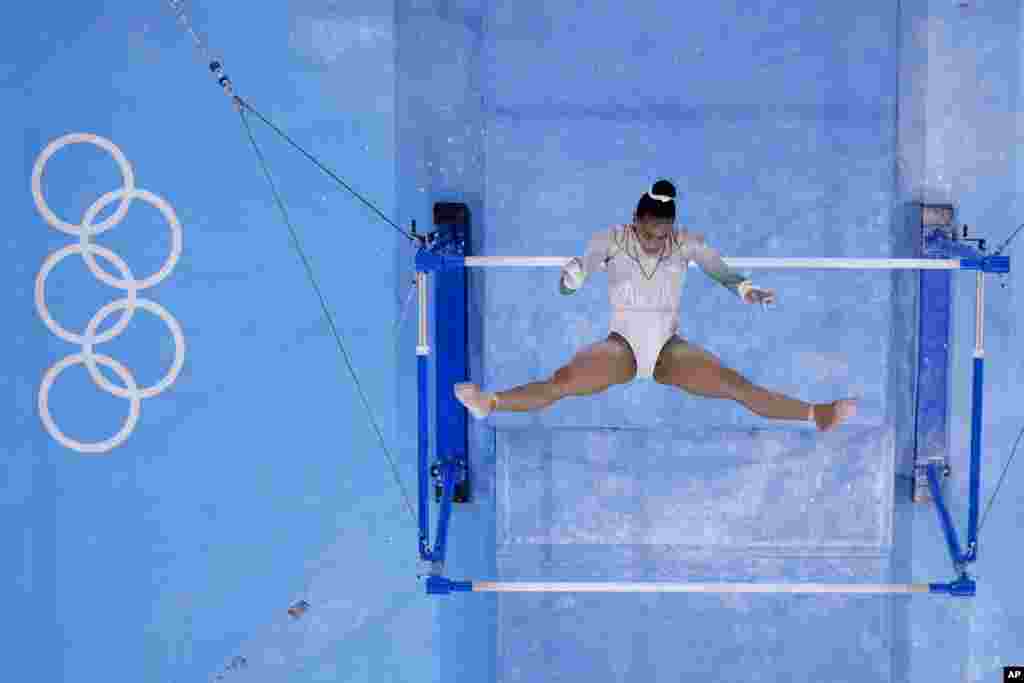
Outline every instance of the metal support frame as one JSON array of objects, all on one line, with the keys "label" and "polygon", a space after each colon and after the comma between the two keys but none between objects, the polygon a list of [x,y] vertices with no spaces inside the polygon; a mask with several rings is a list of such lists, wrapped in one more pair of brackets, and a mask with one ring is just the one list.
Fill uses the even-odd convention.
[{"label": "metal support frame", "polygon": [[[935,502],[957,578],[951,582],[916,584],[609,583],[453,581],[443,576],[452,504],[469,501],[470,479],[467,413],[451,392],[453,384],[468,380],[466,267],[561,267],[569,257],[468,257],[469,211],[463,203],[437,203],[434,207],[435,232],[416,236],[421,241],[416,261],[419,298],[418,380],[419,454],[419,552],[428,595],[456,592],[639,592],[944,594],[959,597],[974,597],[977,583],[967,572],[967,565],[976,561],[984,364],[984,273],[1009,273],[1009,257],[984,255],[984,240],[979,240],[979,249],[964,245],[950,229],[955,211],[950,204],[917,204],[922,232],[922,259],[849,259],[723,258],[732,267],[833,269],[920,269],[919,351],[914,484],[911,495],[914,502]],[[969,517],[966,550],[962,550],[943,497],[941,480],[949,474],[944,438],[948,428],[946,399],[951,276],[949,270],[977,270],[972,402]],[[436,349],[435,391],[437,462],[429,466],[428,356]],[[440,511],[435,547],[429,547],[428,476],[434,476]],[[434,350],[428,343],[428,273],[433,273],[435,305]]]}]

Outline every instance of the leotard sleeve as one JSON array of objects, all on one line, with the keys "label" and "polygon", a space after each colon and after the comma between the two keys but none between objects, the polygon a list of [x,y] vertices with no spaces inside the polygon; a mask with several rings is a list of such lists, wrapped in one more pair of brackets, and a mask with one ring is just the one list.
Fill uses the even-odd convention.
[{"label": "leotard sleeve", "polygon": [[594,273],[607,270],[607,264],[611,245],[610,230],[605,230],[595,234],[589,242],[582,260],[583,264],[584,278],[588,277]]},{"label": "leotard sleeve", "polygon": [[706,275],[734,293],[738,297],[742,298],[741,293],[741,285],[749,285],[749,279],[729,267],[714,248],[707,244],[702,234],[689,233],[684,237],[686,246],[685,253],[687,260],[691,260],[697,263]]}]

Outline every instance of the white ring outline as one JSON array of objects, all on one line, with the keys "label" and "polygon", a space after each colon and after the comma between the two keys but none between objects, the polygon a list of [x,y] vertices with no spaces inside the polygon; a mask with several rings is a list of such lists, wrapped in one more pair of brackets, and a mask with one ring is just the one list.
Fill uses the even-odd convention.
[{"label": "white ring outline", "polygon": [[[42,381],[38,398],[38,409],[45,427],[52,437],[67,448],[86,454],[102,454],[122,444],[130,434],[139,419],[141,398],[130,398],[130,412],[127,420],[119,432],[105,441],[90,443],[85,443],[69,438],[60,431],[49,412],[48,403],[49,390],[58,375],[66,368],[83,361],[84,354],[78,353],[67,356],[48,370]],[[137,386],[130,372],[119,362],[105,355],[97,355],[95,360],[112,368],[131,389],[137,392]]]},{"label": "white ring outline", "polygon": [[[166,200],[148,191],[140,189],[127,190],[124,188],[106,193],[92,204],[86,212],[79,236],[83,251],[83,257],[90,271],[104,283],[119,289],[145,289],[155,286],[164,280],[177,264],[183,249],[182,229],[174,210]],[[92,220],[110,203],[120,197],[127,197],[129,205],[133,199],[140,199],[154,206],[163,214],[171,229],[171,252],[163,265],[157,272],[140,282],[133,279],[116,280],[96,264],[92,251],[91,237],[101,231],[92,229]]]},{"label": "white ring outline", "polygon": [[[69,255],[83,252],[82,244],[70,244],[49,255],[37,275],[35,287],[36,308],[45,325],[57,336],[70,343],[82,345],[90,341],[93,345],[111,340],[125,329],[134,314],[138,288],[130,288],[126,299],[133,302],[126,314],[109,330],[93,340],[67,330],[58,324],[51,315],[45,301],[45,282],[50,271],[62,260]],[[95,251],[118,267],[128,280],[134,281],[130,269],[124,261],[112,251],[100,245],[89,245],[90,249]]]},{"label": "white ring outline", "polygon": [[[121,150],[110,140],[92,134],[76,133],[60,137],[47,145],[34,164],[31,185],[36,208],[50,226],[79,238],[79,243],[62,248],[48,256],[37,275],[35,290],[36,308],[47,328],[60,338],[83,347],[81,352],[67,356],[49,369],[44,375],[38,396],[38,409],[45,428],[52,437],[67,448],[88,454],[101,454],[122,444],[134,429],[140,415],[141,399],[152,397],[166,390],[176,379],[184,364],[185,344],[181,326],[166,308],[154,301],[137,297],[138,290],[152,287],[165,279],[177,264],[182,251],[182,230],[174,210],[166,200],[148,191],[135,189],[133,169]],[[62,147],[78,143],[91,143],[109,152],[120,166],[125,186],[100,197],[86,212],[81,225],[75,226],[60,219],[49,207],[42,192],[41,182],[47,161]],[[84,443],[68,437],[56,426],[48,407],[49,391],[60,372],[77,363],[83,363],[97,387],[130,401],[129,416],[122,428],[112,437],[102,442]],[[90,320],[82,336],[66,330],[53,319],[45,303],[45,280],[56,264],[72,253],[80,253],[94,276],[110,286],[127,291],[127,295],[102,307]],[[160,209],[171,229],[171,253],[161,268],[140,283],[123,260],[107,248],[91,242],[91,238],[121,223],[134,199],[142,199]],[[108,356],[95,353],[94,346],[114,338],[126,328],[138,306],[160,317],[171,331],[175,346],[175,356],[170,369],[163,379],[150,387],[140,390],[131,372],[122,364]],[[108,315],[119,309],[127,310],[112,328],[102,335],[96,335],[96,331]],[[109,219],[93,227],[92,222],[104,207],[119,198],[121,203]],[[95,254],[103,256],[121,272],[122,279],[118,281],[96,263]],[[115,386],[100,372],[97,363],[111,367],[124,383],[124,387]]]},{"label": "white ring outline", "polygon": [[[83,133],[74,133],[57,138],[48,145],[39,156],[34,165],[32,177],[32,192],[37,209],[49,225],[70,235],[78,236],[82,230],[82,226],[73,225],[62,220],[53,212],[47,204],[41,188],[41,181],[45,166],[51,157],[62,148],[69,145],[81,143],[90,143],[107,151],[112,155],[119,166],[124,180],[124,189],[130,192],[135,190],[135,180],[132,166],[120,149],[110,140],[93,134]],[[100,234],[117,224],[126,216],[132,198],[127,196],[114,214],[105,221],[90,231],[94,235]]]},{"label": "white ring outline", "polygon": [[[133,378],[130,388],[123,388],[110,383],[95,364],[102,356],[93,352],[93,344],[86,341],[80,354],[94,382],[101,388],[118,397],[133,400],[140,398],[151,398],[163,392],[174,382],[183,367],[185,354],[185,344],[182,330],[176,319],[160,303],[144,298],[138,300],[136,305],[156,315],[166,323],[172,334],[175,345],[175,356],[171,368],[162,380],[152,386],[140,391]],[[104,305],[93,317],[88,324],[85,337],[89,338],[108,315],[119,308],[126,308],[130,305],[126,297]]]}]

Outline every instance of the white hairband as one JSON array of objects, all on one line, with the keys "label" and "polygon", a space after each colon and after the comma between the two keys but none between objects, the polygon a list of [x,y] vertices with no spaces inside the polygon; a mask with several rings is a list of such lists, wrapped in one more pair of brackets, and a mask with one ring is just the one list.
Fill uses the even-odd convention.
[{"label": "white hairband", "polygon": [[647,194],[652,199],[662,202],[667,202],[672,201],[673,198],[671,196],[661,195],[655,195],[649,191]]}]

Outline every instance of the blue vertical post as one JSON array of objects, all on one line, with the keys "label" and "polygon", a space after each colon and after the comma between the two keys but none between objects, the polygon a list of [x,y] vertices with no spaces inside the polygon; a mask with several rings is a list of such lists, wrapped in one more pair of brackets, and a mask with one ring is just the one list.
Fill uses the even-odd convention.
[{"label": "blue vertical post", "polygon": [[[425,236],[414,235],[421,238],[421,247],[416,257],[420,325],[417,349],[419,510],[419,552],[422,560],[443,565],[453,501],[465,502],[469,501],[468,429],[466,411],[454,396],[453,385],[468,378],[467,347],[467,282],[464,260],[468,229],[468,209],[464,204],[440,203],[434,205],[434,224],[442,228]],[[434,547],[429,546],[429,477],[437,477],[443,484],[439,492],[440,511]],[[436,465],[432,468],[429,461],[430,399],[434,401]],[[427,292],[428,273],[433,274],[434,314],[428,324],[429,308]],[[435,361],[435,392],[430,393],[428,359],[432,350]],[[433,329],[433,346],[428,339],[431,324]]]},{"label": "blue vertical post", "polygon": [[984,358],[979,356],[974,358],[974,369],[972,398],[971,447],[969,505],[969,519],[966,561],[975,561],[977,550],[977,535],[980,488],[980,451],[983,409],[983,392]]},{"label": "blue vertical post", "polygon": [[464,268],[437,269],[433,274],[435,311],[433,322],[435,358],[436,456],[440,462],[445,483],[434,559],[444,561],[455,479],[458,473],[455,460],[468,455],[468,427],[466,419],[467,412],[454,396],[453,385],[468,379],[467,358],[467,327],[466,272]]},{"label": "blue vertical post", "polygon": [[427,549],[427,543],[429,539],[429,507],[427,503],[429,494],[428,479],[429,437],[428,402],[428,363],[426,350],[417,353],[418,373],[418,443],[419,503],[418,507],[419,517],[419,550],[421,559],[430,560]]}]

